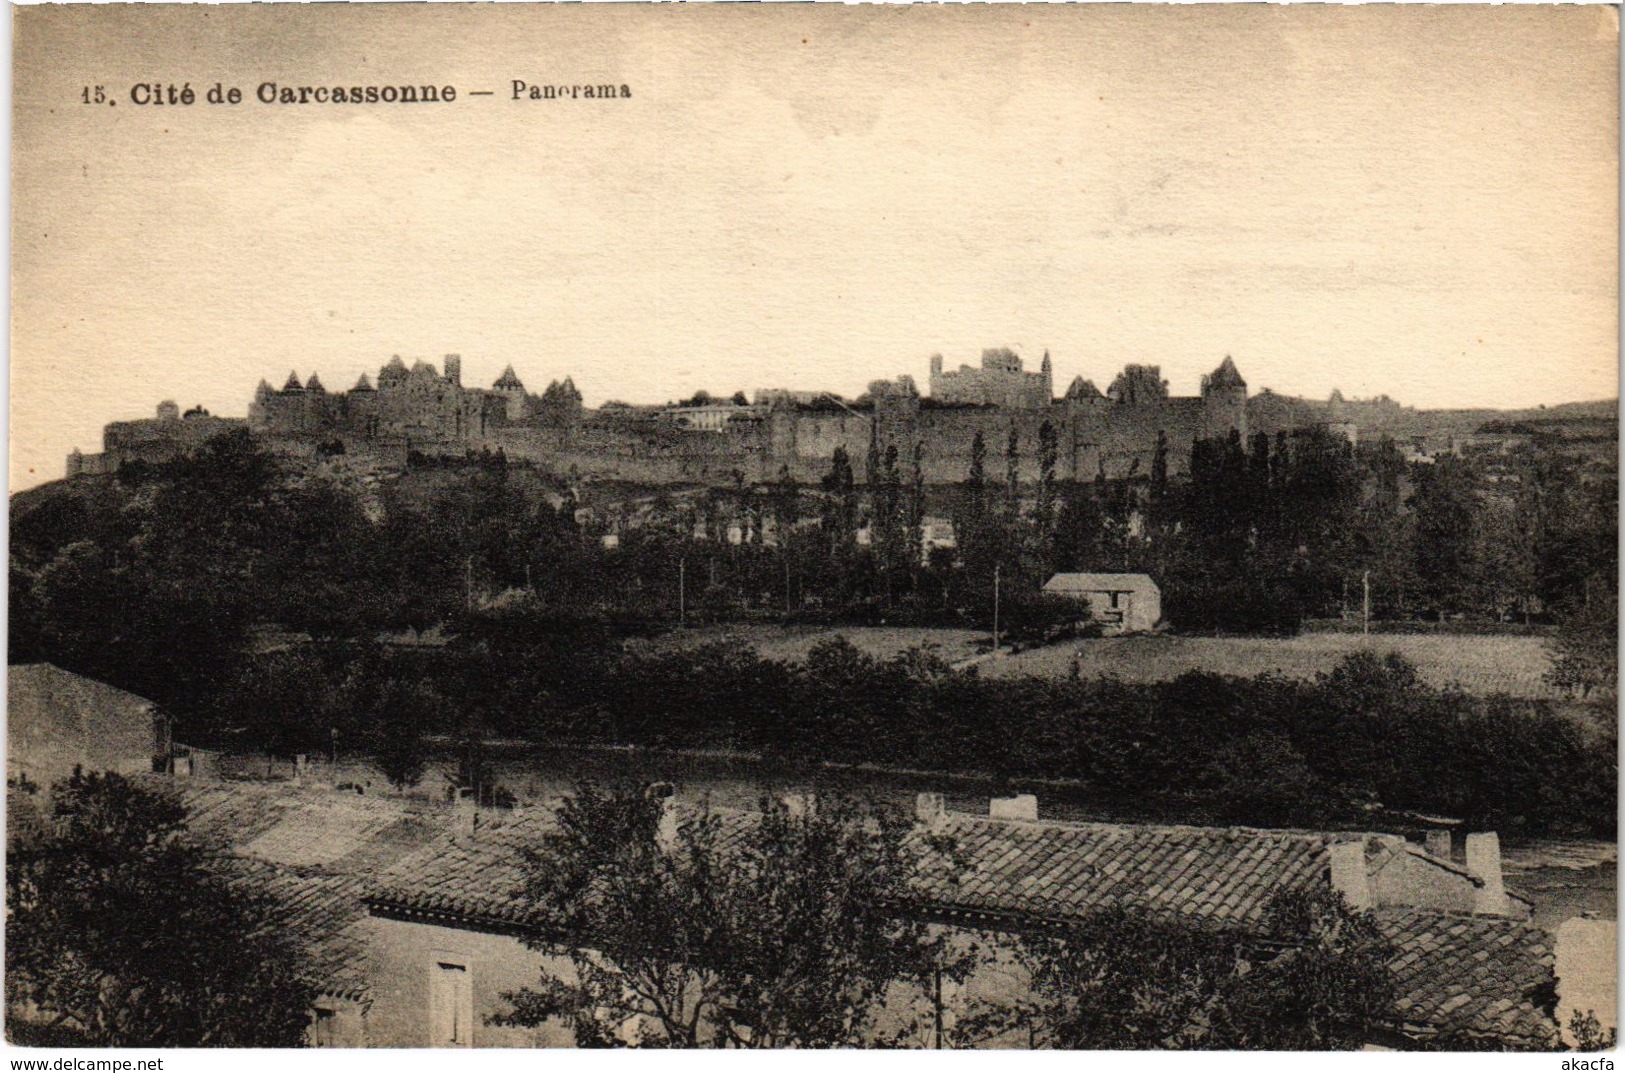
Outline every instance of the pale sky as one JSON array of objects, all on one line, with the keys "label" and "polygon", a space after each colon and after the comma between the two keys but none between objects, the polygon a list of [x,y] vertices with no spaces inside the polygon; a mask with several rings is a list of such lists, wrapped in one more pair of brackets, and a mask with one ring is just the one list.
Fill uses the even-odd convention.
[{"label": "pale sky", "polygon": [[[1050,350],[1059,389],[1078,373],[1105,385],[1127,361],[1159,364],[1179,395],[1231,353],[1251,386],[1313,397],[1387,394],[1418,407],[1522,406],[1618,396],[1618,24],[1609,7],[1030,7],[960,8],[301,5],[296,7],[22,8],[14,14],[12,489],[60,476],[69,449],[98,450],[104,422],[149,415],[161,398],[243,416],[257,381],[316,371],[335,390],[389,360],[463,355],[464,383],[487,385],[511,362],[532,391],[571,374],[591,405],[780,386],[858,394],[869,380],[909,372],[924,386],[930,354],[973,364],[984,347],[1011,345],[1034,366]],[[252,94],[264,80],[297,85],[454,84],[454,105],[260,105]],[[136,81],[239,85],[243,105],[138,108],[129,97]],[[628,84],[630,100],[512,102],[512,81]],[[116,106],[80,104],[82,86],[104,84]]]}]

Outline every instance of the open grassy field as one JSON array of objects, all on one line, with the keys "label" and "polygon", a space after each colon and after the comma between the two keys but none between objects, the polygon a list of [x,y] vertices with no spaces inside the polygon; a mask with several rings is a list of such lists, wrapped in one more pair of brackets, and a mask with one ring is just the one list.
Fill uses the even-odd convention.
[{"label": "open grassy field", "polygon": [[[1475,694],[1502,693],[1531,698],[1554,698],[1558,695],[1542,679],[1551,663],[1541,637],[1508,635],[1466,635],[1313,633],[1289,638],[1132,637],[1077,641],[975,661],[981,675],[1002,677],[1025,675],[1060,677],[1068,675],[1075,658],[1084,677],[1111,675],[1127,681],[1162,681],[1195,669],[1249,677],[1272,672],[1305,679],[1332,668],[1343,657],[1356,651],[1397,652],[1416,665],[1424,680],[1438,686],[1455,685]],[[900,627],[788,627],[772,625],[734,625],[675,631],[645,644],[656,650],[680,649],[714,642],[753,648],[764,658],[799,662],[816,643],[839,634],[869,655],[885,659],[913,646],[934,646],[942,657],[954,662],[975,658],[979,641],[985,645],[986,631]]]},{"label": "open grassy field", "polygon": [[1157,681],[1173,678],[1187,671],[1202,670],[1250,677],[1271,672],[1304,679],[1331,668],[1349,653],[1368,650],[1382,656],[1395,651],[1416,665],[1424,680],[1438,686],[1455,685],[1475,694],[1505,693],[1520,697],[1551,698],[1558,694],[1542,679],[1550,664],[1542,638],[1526,636],[1313,633],[1289,638],[1129,637],[1089,640],[1055,645],[979,663],[980,673],[989,676],[1066,676],[1075,658],[1084,677],[1112,675],[1127,681]]}]

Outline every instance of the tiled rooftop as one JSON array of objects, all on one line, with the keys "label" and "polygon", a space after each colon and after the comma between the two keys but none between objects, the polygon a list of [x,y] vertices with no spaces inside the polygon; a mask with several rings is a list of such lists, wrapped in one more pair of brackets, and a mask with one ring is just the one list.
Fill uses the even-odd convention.
[{"label": "tiled rooftop", "polygon": [[283,868],[250,858],[231,858],[230,871],[233,881],[270,896],[278,906],[276,921],[300,939],[307,953],[307,975],[320,994],[355,1000],[366,1000],[369,989],[366,968],[364,893],[372,881],[371,876],[315,873]]},{"label": "tiled rooftop", "polygon": [[390,797],[371,797],[285,782],[246,782],[178,781],[151,776],[151,785],[177,794],[188,809],[188,831],[194,838],[216,849],[234,880],[271,895],[277,901],[283,923],[302,940],[309,954],[312,980],[323,994],[362,1000],[366,998],[363,927],[366,893],[385,869],[425,846],[446,829],[450,810],[434,803]]},{"label": "tiled rooftop", "polygon": [[188,812],[188,828],[196,838],[221,845],[235,855],[293,867],[317,867],[329,872],[375,872],[427,843],[445,827],[447,808],[431,802],[391,797],[361,795],[284,782],[162,781],[180,794]]},{"label": "tiled rooftop", "polygon": [[[929,901],[948,912],[1063,920],[1115,906],[1178,914],[1220,926],[1256,926],[1268,901],[1278,892],[1325,881],[1327,834],[1232,828],[1012,822],[951,813],[929,840],[919,831],[909,841],[922,855],[921,879]],[[522,847],[536,842],[550,828],[551,811],[536,808],[489,821],[475,839],[445,837],[384,874],[374,894],[380,905],[523,924],[528,918],[520,898]],[[754,823],[752,814],[715,810],[721,821],[720,840],[724,850]],[[946,840],[947,852],[932,848]]]},{"label": "tiled rooftop", "polygon": [[370,894],[374,901],[397,908],[495,924],[526,925],[535,918],[522,898],[524,848],[536,845],[552,827],[552,811],[533,808],[505,815],[483,813],[475,837],[444,835],[419,852],[403,860],[385,872]]},{"label": "tiled rooftop", "polygon": [[[948,914],[1061,921],[1116,906],[1173,914],[1217,927],[1256,927],[1269,900],[1278,892],[1329,882],[1326,847],[1341,836],[1309,832],[1227,828],[1013,822],[950,813],[934,834],[951,838],[948,854],[929,848],[920,832],[911,837],[925,856],[922,881],[931,901]],[[1523,922],[1421,910],[1381,909],[1376,916],[1398,952],[1393,964],[1401,991],[1396,1013],[1417,1034],[1444,1032],[1491,1035],[1547,1046],[1556,1028],[1541,1007],[1541,989],[1552,987],[1552,944],[1545,931]],[[520,896],[524,847],[535,844],[552,824],[549,810],[531,810],[488,822],[476,838],[443,837],[385,872],[371,896],[378,909],[479,929],[523,928],[536,918]],[[721,813],[724,848],[755,822],[749,813]],[[1387,836],[1376,852],[1393,852]]]},{"label": "tiled rooftop", "polygon": [[1260,921],[1265,905],[1278,892],[1326,881],[1325,836],[1307,833],[1226,828],[1011,822],[950,813],[936,835],[952,839],[952,856],[926,850],[927,889],[933,901],[952,910],[1021,915],[1061,921],[1113,906],[1176,915],[1222,926],[1254,926]]},{"label": "tiled rooftop", "polygon": [[1405,1022],[1436,1032],[1507,1038],[1546,1048],[1557,1046],[1557,1026],[1546,1010],[1554,1001],[1554,941],[1545,930],[1523,921],[1416,910],[1382,909],[1375,913],[1383,932],[1397,951],[1391,964],[1398,986],[1397,1011]]}]

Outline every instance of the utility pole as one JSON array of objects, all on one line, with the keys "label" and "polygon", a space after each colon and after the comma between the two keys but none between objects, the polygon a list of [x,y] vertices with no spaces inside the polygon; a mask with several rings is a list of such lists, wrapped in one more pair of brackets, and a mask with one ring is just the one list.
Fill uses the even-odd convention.
[{"label": "utility pole", "polygon": [[1369,635],[1370,617],[1370,585],[1369,570],[1365,570],[1362,577],[1363,597],[1363,626],[1362,631],[1363,635]]},{"label": "utility pole", "polygon": [[933,1007],[934,1021],[934,1049],[944,1049],[944,1006],[942,968],[939,961],[934,967]]},{"label": "utility pole", "polygon": [[996,656],[999,651],[999,617],[1000,603],[1001,565],[996,563],[993,581],[994,585],[993,592],[993,652]]}]

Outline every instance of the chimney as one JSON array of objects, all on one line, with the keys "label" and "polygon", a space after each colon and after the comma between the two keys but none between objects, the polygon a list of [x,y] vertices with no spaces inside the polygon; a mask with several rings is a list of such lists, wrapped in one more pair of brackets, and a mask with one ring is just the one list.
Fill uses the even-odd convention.
[{"label": "chimney", "polygon": [[991,819],[1003,820],[1036,821],[1038,817],[1038,805],[1036,795],[1023,794],[1009,797],[996,797],[991,799],[989,815]]},{"label": "chimney", "polygon": [[459,354],[447,354],[444,358],[444,373],[445,379],[452,383],[461,386],[461,360]]},{"label": "chimney", "polygon": [[806,818],[816,815],[816,796],[809,792],[793,792],[785,794],[782,800],[788,816],[794,819]]},{"label": "chimney", "polygon": [[1350,841],[1334,842],[1328,846],[1328,860],[1330,868],[1330,880],[1332,888],[1343,896],[1348,905],[1355,910],[1365,910],[1373,907],[1373,898],[1366,866],[1366,848],[1364,838]]},{"label": "chimney", "polygon": [[1487,915],[1504,916],[1509,914],[1509,902],[1504,886],[1501,857],[1498,835],[1494,832],[1467,834],[1465,841],[1466,869],[1483,884],[1474,891],[1474,913]]},{"label": "chimney", "polygon": [[678,837],[678,818],[674,787],[669,782],[653,782],[646,789],[644,794],[647,798],[660,800],[661,808],[655,837],[657,846],[663,851],[669,852],[676,848]]},{"label": "chimney", "polygon": [[1426,831],[1425,838],[1425,848],[1428,853],[1444,860],[1450,860],[1452,851],[1452,839],[1450,830],[1446,828],[1434,828]]},{"label": "chimney", "polygon": [[936,827],[946,819],[946,810],[944,797],[941,793],[923,792],[916,796],[916,820],[927,827]]},{"label": "chimney", "polygon": [[478,801],[475,791],[471,788],[461,788],[456,791],[453,828],[455,836],[459,841],[470,839],[475,835],[478,824]]}]

